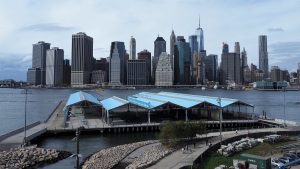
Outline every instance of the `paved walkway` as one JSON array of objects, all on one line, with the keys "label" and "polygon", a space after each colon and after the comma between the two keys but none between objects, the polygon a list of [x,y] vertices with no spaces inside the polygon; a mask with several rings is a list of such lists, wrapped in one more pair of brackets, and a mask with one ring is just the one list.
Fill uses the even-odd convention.
[{"label": "paved walkway", "polygon": [[[189,166],[193,165],[194,161],[206,151],[207,151],[209,147],[207,145],[206,147],[206,142],[202,141],[202,142],[197,143],[195,149],[193,145],[189,145],[189,151],[183,152],[181,151],[183,150],[178,150],[166,157],[162,159],[157,163],[149,168],[150,169],[162,169],[160,168],[169,169],[178,169],[185,166]],[[253,133],[274,132],[274,133],[280,131],[289,131],[289,129],[285,128],[266,128],[264,129],[253,129],[249,131],[249,134]],[[237,134],[236,135],[236,131],[222,132],[223,140],[224,140],[238,136],[247,134],[249,130],[242,130],[237,132],[239,133]],[[210,142],[214,145],[219,144],[220,140],[219,138],[220,134],[219,132],[216,132],[212,133],[208,133],[207,137],[212,137],[209,142]],[[202,136],[202,137],[206,137],[206,136]]]}]

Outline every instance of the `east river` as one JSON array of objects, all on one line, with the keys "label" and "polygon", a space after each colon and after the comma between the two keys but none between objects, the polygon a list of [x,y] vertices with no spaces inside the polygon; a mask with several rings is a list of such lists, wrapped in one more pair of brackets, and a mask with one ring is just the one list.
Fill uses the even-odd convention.
[{"label": "east river", "polygon": [[[107,98],[113,96],[117,96],[126,100],[127,97],[142,91],[153,92],[167,91],[210,96],[217,96],[238,99],[254,105],[256,114],[261,114],[264,109],[269,117],[284,119],[284,106],[286,114],[286,119],[300,123],[300,91],[286,91],[285,93],[281,91],[239,91],[217,90],[203,90],[196,88],[191,88],[189,89],[171,89],[121,90],[110,90],[88,91],[93,93],[101,98]],[[27,111],[27,118],[28,124],[38,121],[44,121],[49,115],[60,100],[67,100],[69,94],[78,91],[73,89],[30,89],[28,94]],[[0,91],[0,135],[23,126],[24,122],[25,94],[20,89],[2,89]],[[130,133],[132,134],[86,135],[81,139],[82,154],[84,158],[91,153],[101,149],[117,145],[143,140],[151,139],[155,138],[155,133]],[[76,144],[72,141],[73,136],[60,136],[62,137],[48,138],[43,139],[39,144],[43,147],[55,148],[75,152],[75,148]],[[66,159],[54,164],[45,166],[41,166],[37,168],[73,168],[75,159]],[[285,96],[285,106],[284,105],[284,94]]]}]

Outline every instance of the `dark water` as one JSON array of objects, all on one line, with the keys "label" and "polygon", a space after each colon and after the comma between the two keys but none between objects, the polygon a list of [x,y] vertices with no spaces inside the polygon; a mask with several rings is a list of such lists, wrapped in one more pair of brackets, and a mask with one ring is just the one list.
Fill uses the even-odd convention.
[{"label": "dark water", "polygon": [[[266,111],[269,116],[276,118],[284,118],[284,93],[275,91],[238,91],[216,90],[207,90],[203,91],[199,89],[149,89],[145,91],[154,92],[167,91],[212,96],[216,96],[239,99],[248,103],[255,105],[255,113],[260,114],[263,110]],[[0,89],[0,135],[20,127],[24,126],[24,105],[25,95],[20,93],[23,91],[19,89]],[[38,121],[42,121],[46,119],[60,100],[66,100],[71,93],[76,92],[76,90],[70,89],[34,89],[30,90],[31,94],[28,95],[28,103],[27,107],[28,117],[28,123]],[[81,141],[82,153],[84,157],[98,150],[116,145],[143,140],[156,138],[154,133],[135,133],[133,134],[105,135],[84,135]],[[300,91],[285,91],[286,101],[286,119],[293,121],[300,122]],[[40,141],[40,146],[50,148],[55,148],[63,150],[67,150],[73,152],[75,151],[75,143],[71,141],[73,136],[63,136],[65,137],[47,138]],[[125,99],[130,95],[146,90],[106,90],[95,94],[102,98],[107,98],[113,96],[117,96]],[[74,159],[67,159],[51,165],[39,168],[71,168],[75,164]]]}]

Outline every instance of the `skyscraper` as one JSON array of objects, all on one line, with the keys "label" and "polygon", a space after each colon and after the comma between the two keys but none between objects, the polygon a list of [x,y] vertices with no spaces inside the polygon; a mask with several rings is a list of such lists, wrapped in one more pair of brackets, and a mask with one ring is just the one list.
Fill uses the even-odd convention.
[{"label": "skyscraper", "polygon": [[199,56],[198,51],[198,46],[197,37],[196,35],[193,35],[189,36],[189,43],[191,51],[191,82],[192,84],[196,84],[197,74],[197,67],[199,59],[198,56]]},{"label": "skyscraper", "polygon": [[[241,53],[241,80],[244,84],[245,80],[245,72],[243,71],[250,71],[250,70],[247,64],[247,53],[244,47],[243,50]],[[249,81],[249,77],[247,81],[248,83]]]},{"label": "skyscraper", "polygon": [[136,42],[135,37],[134,39],[131,35],[130,44],[129,59],[135,60],[136,58]]},{"label": "skyscraper", "polygon": [[145,60],[146,62],[146,79],[147,79],[146,83],[148,86],[151,82],[151,53],[145,49],[145,50],[142,51],[138,53],[138,59],[141,60]]},{"label": "skyscraper", "polygon": [[[119,70],[120,76],[120,83],[124,85],[126,84],[127,69],[125,68],[127,67],[126,62],[126,53],[125,46],[124,42],[115,41],[111,43],[110,56],[110,61],[112,61],[113,57],[113,53],[116,58],[118,55],[120,62],[119,60],[120,64],[115,65],[114,66],[112,62],[110,62],[110,74],[111,72],[116,70],[112,70],[112,67],[119,66],[120,72]],[[112,77],[114,76],[110,75],[108,76]],[[114,61],[116,61],[115,58]],[[115,50],[116,47],[116,52]],[[111,83],[111,80],[110,81]]]},{"label": "skyscraper", "polygon": [[58,47],[54,47],[51,49],[47,50],[46,59],[46,85],[51,86],[62,86],[63,82],[63,73],[64,57],[64,53],[63,49],[59,49]]},{"label": "skyscraper", "polygon": [[118,50],[117,45],[118,47],[118,42],[115,42],[114,45],[111,45],[114,47],[113,51],[111,55],[109,65],[110,63],[109,69],[110,67],[110,71],[109,76],[110,74],[109,83],[112,85],[121,85],[121,61]]},{"label": "skyscraper", "polygon": [[205,78],[209,81],[215,81],[216,83],[217,79],[217,75],[218,61],[218,56],[216,55],[211,54],[209,55],[204,57],[205,71]]},{"label": "skyscraper", "polygon": [[176,84],[185,85],[189,85],[190,83],[190,73],[191,57],[191,53],[189,43],[187,43],[183,37],[178,38],[177,36],[177,41],[175,45],[174,58],[174,83]]},{"label": "skyscraper", "polygon": [[128,70],[127,71],[127,85],[146,85],[147,80],[146,71],[147,67],[146,66],[146,60],[142,60],[138,59],[140,60],[128,60],[127,65]]},{"label": "skyscraper", "polygon": [[78,32],[80,33],[74,34],[72,36],[72,54],[71,75],[71,84],[72,86],[88,84],[90,83],[90,77],[93,67],[93,38],[89,36],[82,32]]},{"label": "skyscraper", "polygon": [[176,35],[175,34],[173,29],[170,37],[170,56],[173,57],[174,57],[174,46],[176,42]]},{"label": "skyscraper", "polygon": [[240,65],[241,63],[239,55],[234,52],[235,53],[229,53],[229,48],[227,44],[225,43],[223,43],[223,51],[221,60],[220,71],[220,83],[222,84],[226,84],[227,82],[231,82],[240,83],[241,72],[240,71],[241,67]]},{"label": "skyscraper", "polygon": [[267,42],[267,36],[265,35],[260,35],[259,38],[259,69],[263,70],[264,74],[264,78],[268,78],[269,76],[269,70],[268,59]]},{"label": "skyscraper", "polygon": [[71,81],[71,70],[70,61],[69,59],[65,59],[64,61],[63,70],[63,84],[66,85],[70,85]]},{"label": "skyscraper", "polygon": [[235,42],[235,44],[234,53],[239,54],[240,54],[240,46],[239,42]]},{"label": "skyscraper", "polygon": [[196,33],[198,44],[198,52],[200,52],[200,51],[204,50],[204,35],[203,30],[200,25],[200,15],[199,17],[199,26],[196,30],[195,35]]},{"label": "skyscraper", "polygon": [[155,79],[156,75],[155,77],[156,68],[160,55],[162,52],[166,52],[166,42],[163,38],[158,36],[154,42],[154,55],[153,59],[152,74],[153,82],[155,82]]},{"label": "skyscraper", "polygon": [[157,65],[155,81],[155,85],[158,86],[172,86],[173,84],[173,70],[171,66],[171,62],[170,55],[169,56],[166,52],[162,52],[159,58]]},{"label": "skyscraper", "polygon": [[39,68],[40,70],[41,75],[39,75],[40,77],[40,82],[36,82],[35,84],[40,85],[38,84],[45,85],[46,83],[46,52],[49,48],[50,50],[50,43],[46,43],[43,41],[39,41],[38,43],[34,44],[33,45],[32,62],[32,68]]}]

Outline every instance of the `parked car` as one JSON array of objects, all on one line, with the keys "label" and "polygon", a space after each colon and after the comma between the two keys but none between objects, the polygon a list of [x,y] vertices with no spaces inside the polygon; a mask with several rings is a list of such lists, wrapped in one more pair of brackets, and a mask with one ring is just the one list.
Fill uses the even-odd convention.
[{"label": "parked car", "polygon": [[291,160],[292,161],[293,161],[299,158],[298,156],[292,153],[288,153],[284,154],[285,157],[289,157]]},{"label": "parked car", "polygon": [[271,159],[271,165],[275,167],[280,168],[285,165],[277,159]]},{"label": "parked car", "polygon": [[290,161],[292,160],[288,157],[281,157],[279,158],[277,159],[285,164],[286,163],[292,162]]}]

